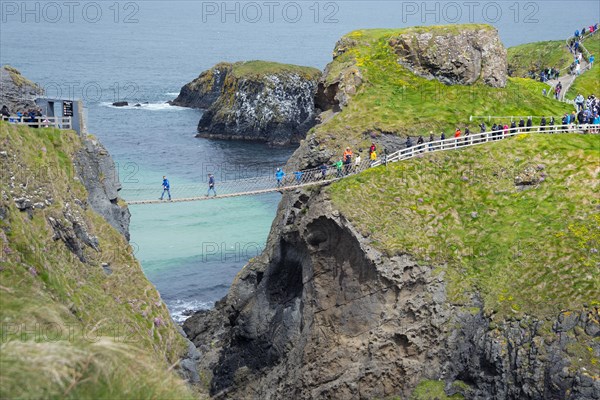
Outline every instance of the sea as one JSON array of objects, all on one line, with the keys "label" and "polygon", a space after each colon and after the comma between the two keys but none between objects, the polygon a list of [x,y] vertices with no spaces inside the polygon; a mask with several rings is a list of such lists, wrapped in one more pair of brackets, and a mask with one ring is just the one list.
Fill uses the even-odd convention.
[{"label": "sea", "polygon": [[[0,5],[0,64],[9,64],[43,87],[48,97],[84,100],[87,131],[100,139],[116,161],[123,187],[157,185],[156,199],[160,196],[162,176],[166,174],[172,186],[206,182],[206,172],[214,172],[217,180],[273,170],[286,163],[295,148],[271,148],[259,143],[202,139],[194,137],[202,111],[172,106],[166,103],[176,97],[181,87],[220,61],[267,60],[324,68],[331,60],[333,47],[341,36],[354,30],[369,28],[398,28],[417,25],[436,25],[452,23],[489,23],[497,27],[506,47],[534,41],[565,39],[576,30],[598,22],[600,15],[598,1],[247,1],[2,1]],[[202,202],[131,206],[131,243],[146,275],[159,291],[175,321],[182,322],[194,310],[210,308],[226,294],[235,276],[248,261],[263,250],[280,198],[278,193],[258,196]],[[111,105],[117,101],[128,101],[131,106],[119,108]]]}]

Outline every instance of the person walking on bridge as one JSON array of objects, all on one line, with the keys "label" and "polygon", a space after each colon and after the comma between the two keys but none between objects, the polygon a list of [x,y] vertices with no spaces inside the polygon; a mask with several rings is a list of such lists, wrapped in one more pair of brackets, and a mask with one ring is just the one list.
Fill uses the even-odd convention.
[{"label": "person walking on bridge", "polygon": [[351,149],[349,148],[351,147],[347,147],[343,154],[343,157],[345,173],[346,174],[350,173],[351,167],[352,158],[353,154]]},{"label": "person walking on bridge", "polygon": [[215,188],[215,179],[213,175],[212,174],[208,174],[208,190],[206,196],[207,197],[208,197],[212,189],[215,198],[217,195]]},{"label": "person walking on bridge", "polygon": [[172,200],[170,192],[170,183],[166,176],[163,176],[163,180],[162,185],[163,191],[161,196],[160,199],[162,201],[164,197],[164,194],[167,193],[168,195],[168,200],[170,201]]},{"label": "person walking on bridge", "polygon": [[283,182],[282,182],[285,175],[285,174],[281,168],[277,168],[276,174],[277,186],[277,187],[281,187],[283,184]]}]

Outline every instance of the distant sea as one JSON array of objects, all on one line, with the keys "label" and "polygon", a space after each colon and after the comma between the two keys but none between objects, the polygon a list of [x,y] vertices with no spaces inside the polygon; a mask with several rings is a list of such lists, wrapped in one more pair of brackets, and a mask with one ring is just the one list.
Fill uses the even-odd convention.
[{"label": "distant sea", "polygon": [[[476,2],[420,1],[276,1],[272,2],[196,1],[87,1],[77,2],[25,1],[3,1],[0,5],[0,63],[13,65],[27,77],[45,87],[48,96],[84,99],[86,107],[88,131],[101,139],[118,164],[123,186],[156,184],[158,199],[162,175],[167,175],[173,186],[204,181],[206,171],[217,169],[217,181],[227,172],[228,179],[250,166],[265,171],[284,164],[294,149],[273,149],[257,143],[218,141],[193,138],[202,111],[170,106],[164,103],[176,97],[181,87],[217,62],[262,59],[325,68],[337,39],[354,29],[386,28],[466,22],[489,23],[497,27],[506,47],[533,41],[564,39],[575,31],[600,20],[598,1],[480,1]],[[212,307],[214,302],[225,295],[234,277],[248,260],[263,249],[275,213],[279,194],[207,202],[144,206],[131,206],[131,242],[147,276],[157,287],[175,319],[182,322],[184,311]],[[120,100],[144,104],[140,107],[114,108],[111,103]]]}]

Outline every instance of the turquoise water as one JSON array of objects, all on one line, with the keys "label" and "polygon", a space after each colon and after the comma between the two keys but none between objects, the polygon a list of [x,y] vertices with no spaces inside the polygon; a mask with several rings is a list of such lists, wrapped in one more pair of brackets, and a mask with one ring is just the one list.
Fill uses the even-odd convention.
[{"label": "turquoise water", "polygon": [[[507,46],[533,41],[563,39],[578,29],[599,20],[598,2],[594,1],[450,2],[364,1],[278,2],[272,20],[262,2],[159,1],[77,2],[72,22],[62,2],[0,2],[0,63],[13,65],[29,78],[45,87],[49,96],[84,99],[87,110],[88,131],[98,136],[119,164],[120,177],[125,187],[156,185],[158,199],[162,175],[167,175],[173,186],[204,182],[207,170],[214,171],[218,181],[247,175],[247,171],[270,171],[285,163],[294,149],[271,149],[259,144],[205,140],[193,138],[202,112],[165,105],[174,98],[183,85],[217,62],[262,59],[313,66],[322,69],[331,59],[331,52],[339,37],[354,29],[439,24],[455,22],[490,22],[498,28],[502,39]],[[181,321],[183,310],[209,307],[224,295],[239,269],[263,247],[276,211],[279,194],[195,203],[165,204],[131,207],[131,242],[147,276],[157,287],[176,319]],[[114,108],[109,105],[116,100],[145,103],[142,107]],[[62,6],[62,18],[56,21],[48,4]],[[262,6],[260,19],[247,6],[252,3]],[[218,7],[216,14],[207,14],[207,7]],[[84,16],[81,11],[87,5],[95,6]],[[25,14],[21,8],[26,4],[33,13]],[[99,6],[102,15],[97,19],[93,12]],[[298,7],[301,15],[297,19],[293,9]],[[223,13],[223,4],[234,13]],[[284,18],[282,11],[286,6],[289,12]]]}]

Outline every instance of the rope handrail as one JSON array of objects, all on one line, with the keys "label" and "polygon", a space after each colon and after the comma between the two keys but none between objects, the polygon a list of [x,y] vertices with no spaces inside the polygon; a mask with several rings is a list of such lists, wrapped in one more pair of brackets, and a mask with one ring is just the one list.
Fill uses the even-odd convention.
[{"label": "rope handrail", "polygon": [[[595,134],[600,132],[600,126],[589,124],[576,126],[572,125],[566,126],[562,125],[542,125],[523,128],[509,128],[507,133],[503,130],[489,131],[481,133],[427,142],[399,150],[380,159],[374,161],[364,160],[359,163],[344,164],[340,170],[327,165],[327,169],[315,168],[298,171],[298,176],[293,173],[278,181],[273,175],[269,175],[245,179],[218,182],[219,195],[210,196],[202,193],[207,189],[207,185],[181,185],[171,190],[172,195],[178,195],[171,202],[188,202],[215,199],[220,199],[294,190],[315,185],[325,185],[362,172],[367,169],[389,163],[413,158],[426,153],[452,150],[492,142],[520,134],[574,132],[586,132],[593,128]],[[156,185],[134,188],[127,188],[123,190],[127,193],[131,192],[144,193],[150,191],[157,194]],[[127,203],[131,205],[154,204],[162,203],[164,200],[133,199]]]}]

